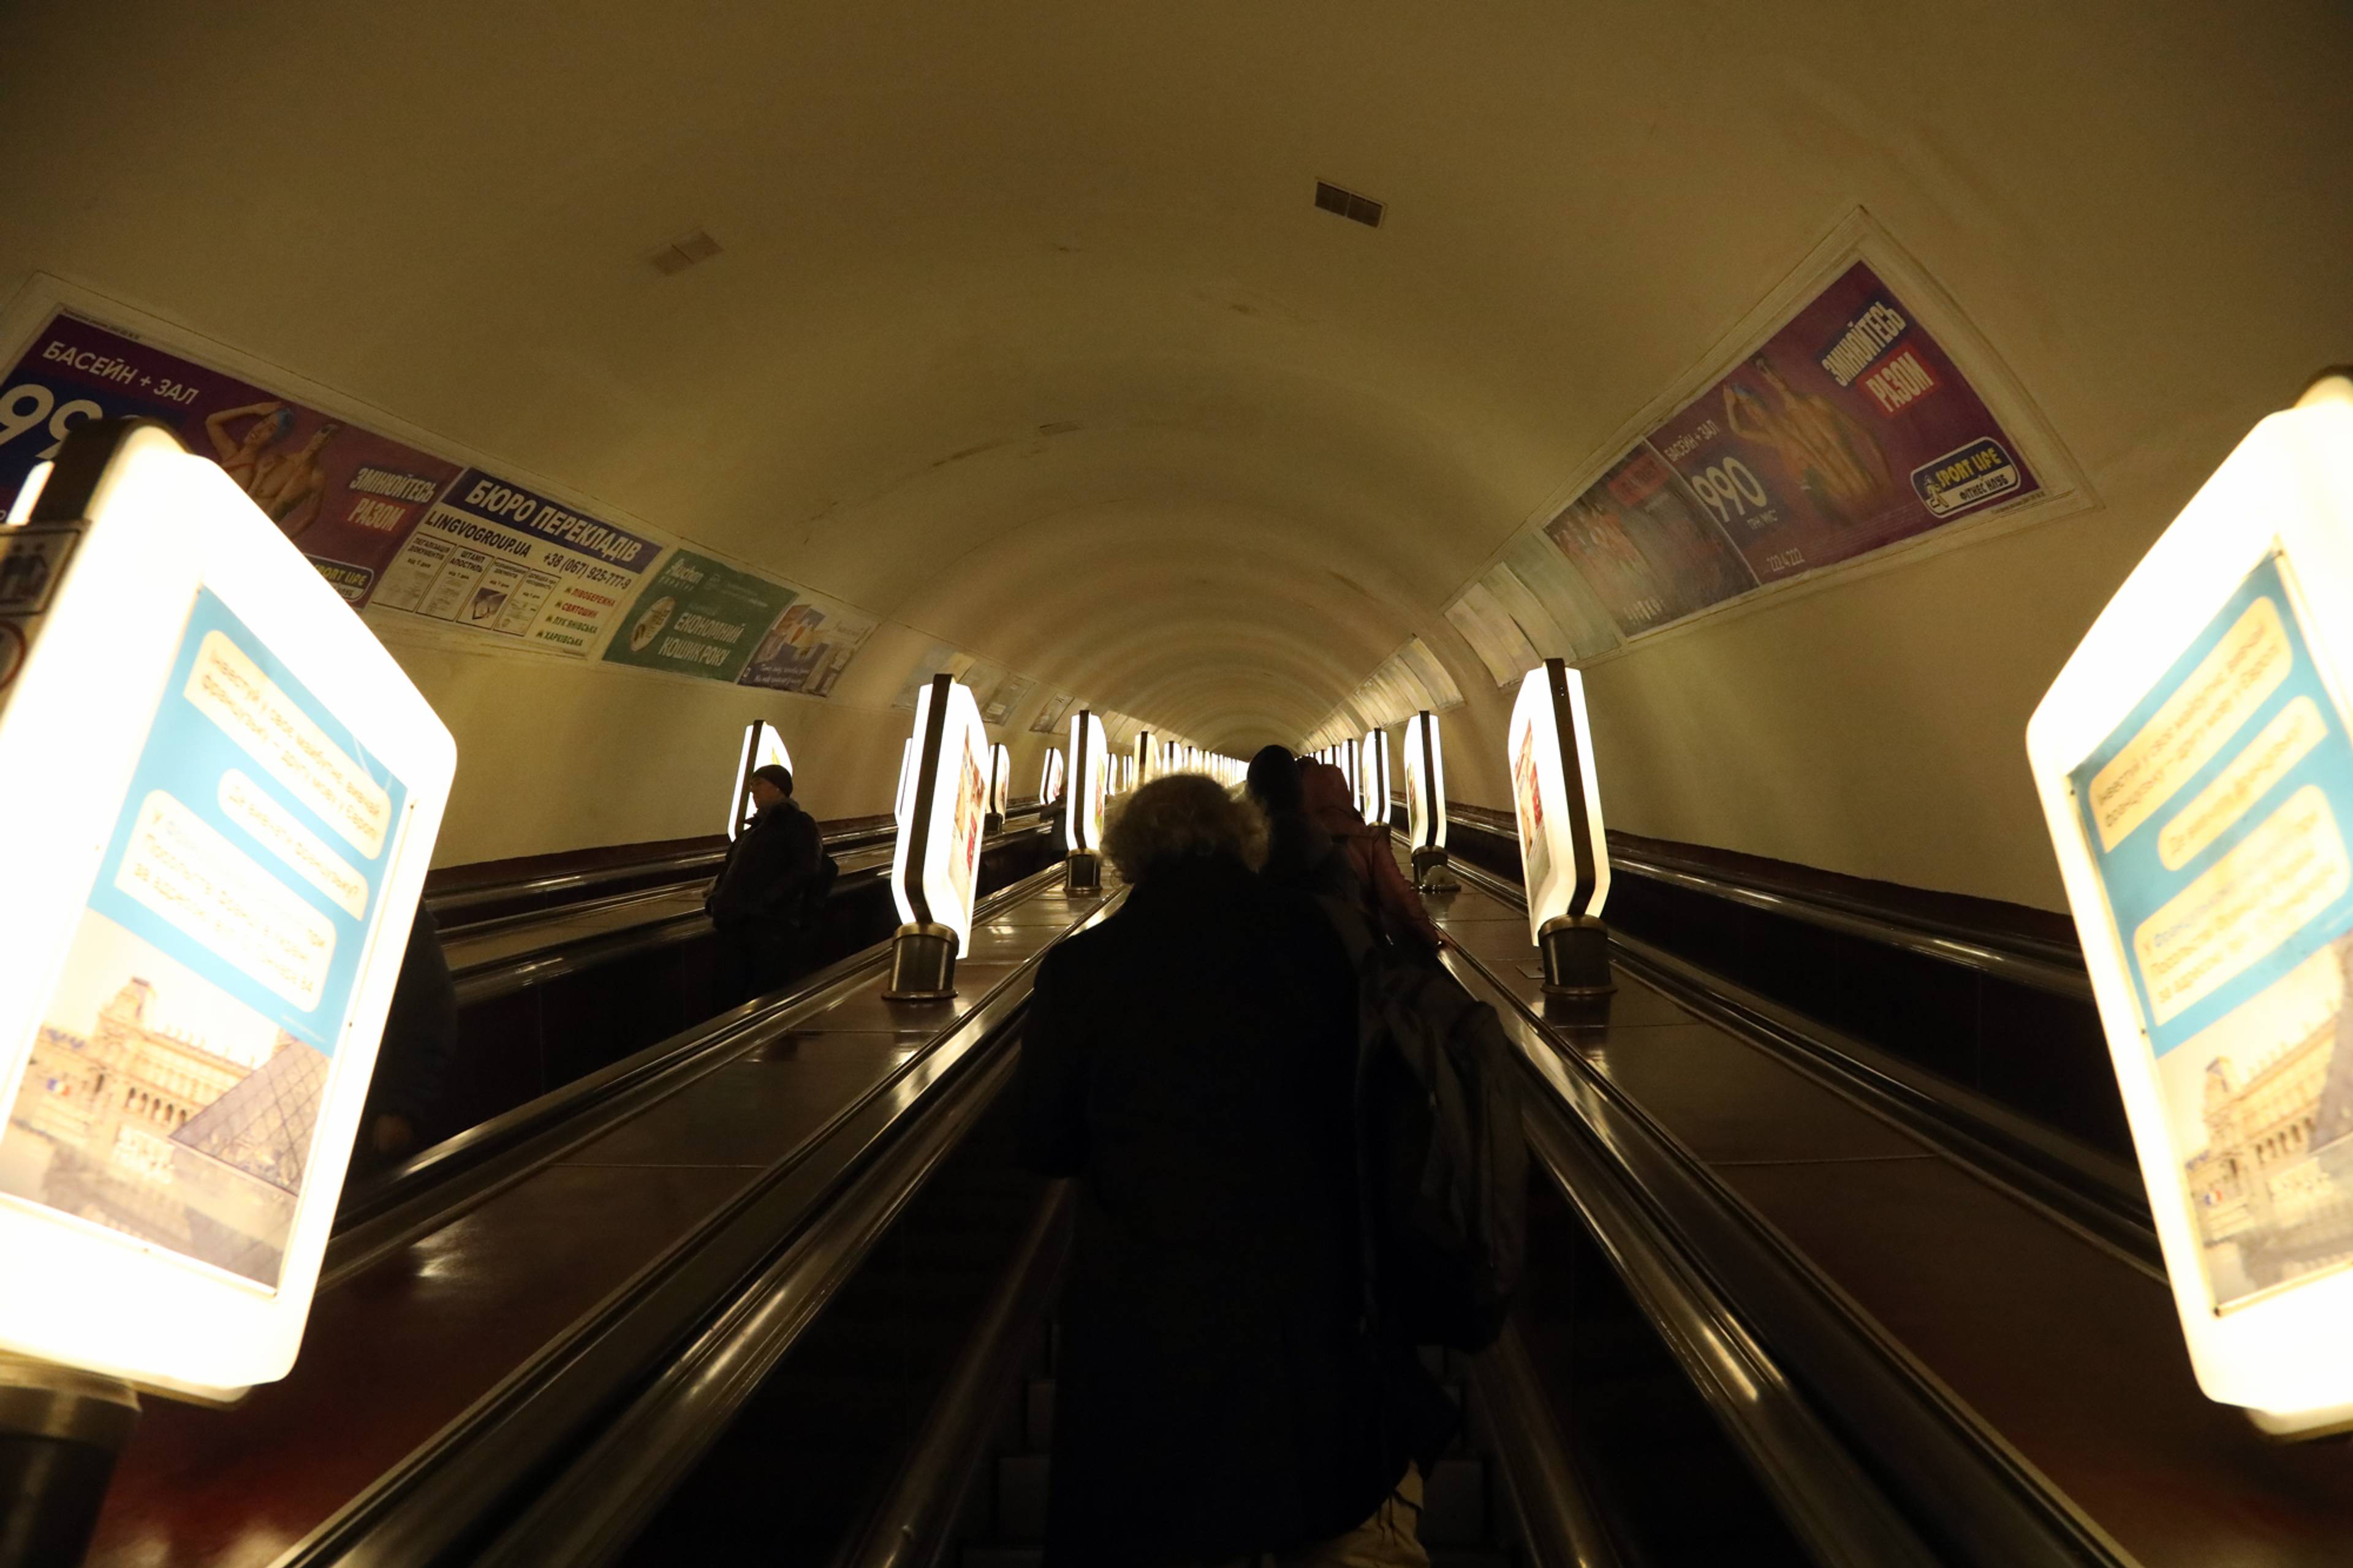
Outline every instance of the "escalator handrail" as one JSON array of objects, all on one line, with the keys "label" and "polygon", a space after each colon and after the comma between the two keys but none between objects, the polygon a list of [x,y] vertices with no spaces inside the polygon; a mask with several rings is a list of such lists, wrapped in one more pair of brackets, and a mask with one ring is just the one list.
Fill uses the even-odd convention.
[{"label": "escalator handrail", "polygon": [[954,1532],[975,1479],[987,1460],[987,1443],[1051,1310],[1069,1251],[1076,1204],[1074,1183],[1065,1179],[1050,1182],[1039,1207],[961,1351],[893,1483],[863,1528],[835,1559],[833,1568],[944,1568],[956,1542]]},{"label": "escalator handrail", "polygon": [[[1931,1144],[2157,1281],[2167,1279],[2144,1186],[2135,1168],[2007,1106],[1820,1023],[1633,937],[1610,931],[1613,959],[1692,1011]],[[1452,868],[1466,882],[1501,901],[1525,906],[1524,889],[1480,866],[1464,864]]]},{"label": "escalator handrail", "polygon": [[1616,1522],[1571,1460],[1558,1426],[1544,1399],[1538,1375],[1514,1325],[1508,1321],[1495,1344],[1469,1361],[1473,1416],[1493,1436],[1493,1458],[1502,1470],[1530,1568],[1621,1568],[1620,1541],[1632,1538],[1632,1527],[1621,1520]]},{"label": "escalator handrail", "polygon": [[[678,850],[575,872],[527,875],[427,893],[422,900],[446,932],[457,929],[447,918],[469,909],[515,900],[561,893],[575,893],[632,879],[665,876],[678,881],[716,868],[726,858],[724,847]],[[823,837],[826,850],[838,855],[894,843],[896,826],[887,822]],[[1039,815],[1042,808],[1035,802],[1015,803],[1004,819],[1008,825],[1018,818]]]},{"label": "escalator handrail", "polygon": [[[1800,889],[1767,879],[1732,876],[1721,869],[1612,843],[1609,855],[1612,873],[1625,872],[1992,976],[2007,983],[2089,1004],[2090,980],[2080,956],[2063,948],[1907,915],[1901,918],[1861,900],[1818,889]],[[1451,825],[1517,843],[1516,828],[1464,813],[1481,808],[1451,807]]]},{"label": "escalator handrail", "polygon": [[[638,955],[692,938],[709,929],[708,918],[700,908],[612,931],[594,933],[463,968],[452,976],[460,1006],[471,1005],[587,969]],[[888,878],[888,862],[843,871],[828,896],[838,898]],[[1044,834],[1044,825],[1033,824],[997,834],[985,841],[984,852]],[[551,921],[578,913],[578,905],[530,913]],[[675,886],[643,889],[628,897],[651,896],[676,890]]]},{"label": "escalator handrail", "polygon": [[1830,1028],[1637,939],[1613,931],[1610,939],[1616,961],[1682,1005],[1958,1159],[2160,1283],[2168,1281],[2144,1184],[2134,1168],[1978,1093]]},{"label": "escalator handrail", "polygon": [[1786,1519],[1825,1561],[1861,1565],[1955,1561],[2009,1568],[2126,1568],[2122,1551],[1769,1225],[1582,1055],[1482,962],[1457,947],[1444,954],[1450,971],[1496,1005],[1537,1090],[1526,1103],[1532,1152],[1593,1229],[1664,1340],[1782,1506]]},{"label": "escalator handrail", "polygon": [[[840,991],[861,982],[889,962],[892,944],[886,939],[803,978],[791,992],[764,997],[700,1024],[422,1151],[346,1192],[322,1267],[322,1289],[449,1219],[537,1166],[685,1087],[782,1028],[830,1005]],[[975,919],[979,921],[1053,885],[1064,868],[1056,863],[978,901]]]},{"label": "escalator handrail", "polygon": [[[930,1081],[884,1105],[890,1122],[870,1133],[856,1164],[846,1164],[819,1207],[790,1230],[772,1226],[765,1263],[706,1318],[700,1331],[644,1383],[625,1407],[600,1418],[596,1434],[471,1563],[479,1568],[598,1568],[620,1556],[676,1487],[684,1480],[932,1173],[954,1151],[1011,1079],[1019,1029],[1029,1002],[1028,985],[1042,951],[998,984],[987,1002],[923,1058]],[[1124,895],[1116,892],[1072,929],[1081,931],[1107,918]]]},{"label": "escalator handrail", "polygon": [[[1028,1008],[1029,980],[1048,946],[1006,973],[976,1003],[566,1329],[280,1559],[279,1568],[442,1560],[506,1521],[529,1530],[507,1560],[535,1564],[563,1561],[553,1538],[625,1506],[645,1506],[645,1494],[629,1484],[654,1468],[670,1479],[708,1444],[976,1113],[972,1099],[1012,1062],[1001,1047]],[[630,1535],[592,1531],[581,1550],[599,1560],[626,1548]],[[667,1422],[650,1441],[634,1417],[649,1409],[659,1417],[683,1411],[694,1420],[681,1431]],[[625,1475],[575,1485],[583,1467],[601,1462]],[[1102,919],[1107,900],[1072,928]],[[536,1499],[516,1512],[519,1493]]]}]

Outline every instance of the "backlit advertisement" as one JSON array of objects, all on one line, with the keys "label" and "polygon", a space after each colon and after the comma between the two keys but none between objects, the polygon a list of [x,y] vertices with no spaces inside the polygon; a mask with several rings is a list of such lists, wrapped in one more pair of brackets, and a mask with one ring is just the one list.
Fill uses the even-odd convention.
[{"label": "backlit advertisement", "polygon": [[34,338],[0,384],[0,495],[14,496],[33,465],[53,456],[65,434],[79,424],[104,417],[141,415],[166,424],[190,450],[216,461],[348,602],[356,606],[369,602],[383,574],[424,513],[459,470],[453,463],[99,324],[59,311]]},{"label": "backlit advertisement", "polygon": [[407,792],[216,596],[201,592],[115,827],[0,1133],[0,1192],[78,1215],[268,1286],[276,1284],[310,1163],[313,1131]]},{"label": "backlit advertisement", "polygon": [[2353,1258],[2353,1016],[2345,1004],[2353,964],[2353,858],[2344,834],[2353,816],[2353,752],[2345,715],[2322,677],[2280,557],[2258,565],[2130,715],[2068,777],[2156,1064],[2177,1162],[2188,1184],[2211,1289],[2220,1306]]}]

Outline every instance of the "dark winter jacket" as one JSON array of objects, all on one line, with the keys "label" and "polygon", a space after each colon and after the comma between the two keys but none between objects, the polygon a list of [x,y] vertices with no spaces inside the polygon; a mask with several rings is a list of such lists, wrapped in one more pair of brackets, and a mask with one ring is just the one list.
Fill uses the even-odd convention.
[{"label": "dark winter jacket", "polygon": [[802,921],[810,913],[806,905],[818,874],[822,839],[814,819],[789,799],[759,813],[730,847],[723,867],[704,903],[712,921],[723,924],[755,921],[792,924]]},{"label": "dark winter jacket", "polygon": [[1061,943],[1041,963],[1017,1080],[1028,1159],[1041,1171],[1080,1178],[1081,1198],[1058,1363],[1048,1563],[1071,1568],[1193,1563],[1293,1548],[1343,1532],[1370,1516],[1403,1471],[1407,1445],[1382,1431],[1384,1363],[1362,1341],[1352,1101],[1356,1047],[1354,980],[1346,955],[1313,900],[1268,885],[1230,858],[1156,867],[1112,919]]}]

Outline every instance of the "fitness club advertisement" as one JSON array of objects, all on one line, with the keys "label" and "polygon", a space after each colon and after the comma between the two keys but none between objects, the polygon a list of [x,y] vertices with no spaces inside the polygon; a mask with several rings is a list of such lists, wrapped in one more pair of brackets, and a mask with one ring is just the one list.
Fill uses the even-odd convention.
[{"label": "fitness club advertisement", "polygon": [[32,467],[52,456],[74,425],[106,417],[144,416],[169,426],[190,450],[216,459],[355,608],[370,601],[381,575],[430,505],[459,473],[459,466],[109,329],[59,311],[37,336],[0,384],[0,497],[14,497]]},{"label": "fitness club advertisement", "polygon": [[1868,265],[1858,261],[1755,352],[1651,435],[1647,443],[1685,482],[1697,504],[1736,547],[1761,584],[1855,557],[1996,505],[2034,495],[2041,487],[2016,446],[1944,349]]}]

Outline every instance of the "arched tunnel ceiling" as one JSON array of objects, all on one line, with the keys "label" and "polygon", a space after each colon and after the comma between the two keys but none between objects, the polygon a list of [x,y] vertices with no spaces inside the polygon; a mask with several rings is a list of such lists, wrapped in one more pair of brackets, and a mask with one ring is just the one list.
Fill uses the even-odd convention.
[{"label": "arched tunnel ceiling", "polygon": [[[2136,5],[2010,9],[2000,71],[1933,93],[1920,68],[1950,41],[1950,6],[1878,0],[1743,8],[1703,0],[1436,6],[1391,1],[1132,6],[1027,5],[402,6],[15,6],[18,59],[0,115],[11,146],[46,149],[28,202],[43,230],[5,258],[74,273],[77,257],[148,257],[137,276],[92,279],[208,333],[742,557],[1205,743],[1238,751],[1313,727],[1855,204],[1867,203],[1968,305],[2090,460],[2162,436],[2164,410],[2104,411],[2075,365],[2099,364],[2144,389],[2195,371],[2196,351],[2053,309],[2162,219],[2163,195],[2084,171],[2198,166],[2191,132],[2144,110],[2181,91],[2249,95],[2249,116],[2329,112],[2327,50],[2301,85],[2215,59],[2192,26]],[[1377,232],[1313,209],[1319,176],[1390,204]],[[724,252],[673,278],[647,258],[700,226]]]}]

